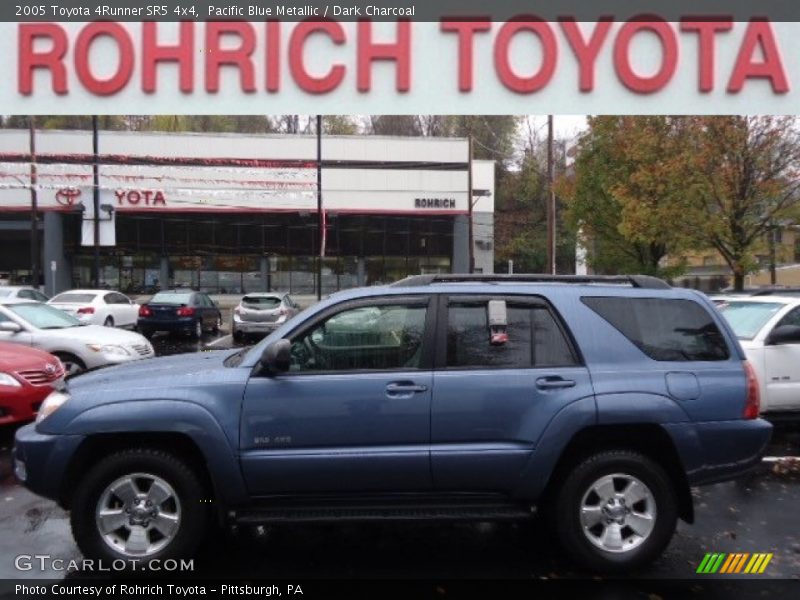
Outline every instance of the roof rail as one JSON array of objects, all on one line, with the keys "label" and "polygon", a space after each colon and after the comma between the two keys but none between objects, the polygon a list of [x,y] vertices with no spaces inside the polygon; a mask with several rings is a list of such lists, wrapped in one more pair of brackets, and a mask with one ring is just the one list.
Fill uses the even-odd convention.
[{"label": "roof rail", "polygon": [[656,277],[644,275],[621,275],[617,276],[599,275],[565,275],[531,274],[429,274],[410,276],[391,284],[396,287],[414,287],[425,286],[440,283],[548,283],[627,285],[635,288],[648,289],[671,289],[670,285],[663,280]]}]

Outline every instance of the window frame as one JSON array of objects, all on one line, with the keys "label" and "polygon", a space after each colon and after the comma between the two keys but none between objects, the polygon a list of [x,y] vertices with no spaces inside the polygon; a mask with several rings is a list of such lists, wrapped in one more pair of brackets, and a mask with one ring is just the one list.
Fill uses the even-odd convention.
[{"label": "window frame", "polygon": [[[787,324],[786,322],[790,317],[794,317],[795,313],[796,314],[800,315],[800,306],[795,306],[779,319],[777,323],[772,327],[768,335],[772,333],[775,329],[779,327]],[[793,325],[790,322],[789,325]]]},{"label": "window frame", "polygon": [[412,294],[408,295],[370,297],[351,300],[328,307],[309,320],[301,324],[284,337],[292,343],[335,315],[355,309],[374,306],[408,305],[426,307],[420,366],[415,368],[373,369],[332,370],[298,371],[287,371],[280,374],[279,378],[294,377],[311,377],[319,375],[343,375],[411,372],[430,372],[433,368],[433,363],[437,312],[434,297],[430,294]]},{"label": "window frame", "polygon": [[[439,294],[437,310],[436,353],[434,365],[434,370],[451,372],[464,371],[509,370],[552,370],[585,367],[585,362],[573,335],[558,312],[547,299],[541,296],[507,293],[501,294],[462,293],[458,294]],[[569,365],[537,366],[533,349],[531,353],[531,365],[527,367],[498,367],[490,365],[468,366],[447,366],[447,340],[449,324],[449,308],[452,300],[456,303],[465,302],[487,302],[491,300],[501,300],[509,304],[522,304],[546,310],[553,320],[564,339],[574,359],[574,363]]]}]

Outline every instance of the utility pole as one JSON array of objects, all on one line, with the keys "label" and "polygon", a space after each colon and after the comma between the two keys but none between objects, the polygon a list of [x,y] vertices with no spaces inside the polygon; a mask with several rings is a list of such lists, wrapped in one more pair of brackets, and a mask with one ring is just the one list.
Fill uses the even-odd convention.
[{"label": "utility pole", "polygon": [[96,288],[100,288],[100,259],[99,236],[100,232],[99,211],[99,152],[98,129],[98,116],[93,114],[92,119],[93,168],[93,233],[94,251],[93,274],[93,283]]},{"label": "utility pole", "polygon": [[548,192],[547,205],[547,272],[550,274],[556,274],[556,207],[554,185],[554,166],[553,147],[554,143],[553,134],[553,115],[548,115],[547,162],[547,188]]},{"label": "utility pole", "polygon": [[30,244],[31,266],[31,284],[35,289],[39,289],[39,247],[38,224],[38,194],[37,190],[38,178],[36,159],[35,134],[35,117],[30,115],[29,122],[30,175],[31,213],[31,237]]},{"label": "utility pole", "polygon": [[322,198],[322,115],[316,115],[317,153],[317,221],[319,250],[317,260],[317,301],[321,300],[322,294],[321,288],[322,284],[322,265],[324,253],[324,247],[325,239],[323,207]]},{"label": "utility pole", "polygon": [[474,236],[473,213],[473,139],[471,134],[468,138],[468,227],[468,243],[469,247],[468,258],[469,262],[468,269],[469,274],[474,273]]}]

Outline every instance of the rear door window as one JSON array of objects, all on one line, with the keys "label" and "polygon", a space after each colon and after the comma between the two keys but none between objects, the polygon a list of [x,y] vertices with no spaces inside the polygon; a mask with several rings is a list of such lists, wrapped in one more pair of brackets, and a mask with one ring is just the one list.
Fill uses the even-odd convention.
[{"label": "rear door window", "polygon": [[727,360],[730,355],[725,339],[708,311],[697,303],[690,300],[657,298],[604,297],[583,297],[581,301],[623,334],[626,338],[650,358],[659,361],[716,361]]},{"label": "rear door window", "polygon": [[461,299],[451,298],[448,310],[446,367],[451,368],[488,368],[519,369],[539,367],[575,366],[578,361],[571,345],[564,332],[546,305],[507,299],[507,342],[492,345],[487,312],[488,299]]}]

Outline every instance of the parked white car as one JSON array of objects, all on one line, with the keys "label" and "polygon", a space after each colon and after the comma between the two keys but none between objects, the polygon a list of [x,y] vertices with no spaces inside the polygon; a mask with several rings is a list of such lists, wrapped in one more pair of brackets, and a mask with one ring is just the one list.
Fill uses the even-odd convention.
[{"label": "parked white car", "polygon": [[134,328],[137,322],[140,305],[132,301],[126,296],[118,292],[105,290],[87,290],[79,289],[60,293],[48,301],[49,304],[75,317],[83,324],[103,325],[109,327],[125,327]]},{"label": "parked white car", "polygon": [[800,297],[756,296],[731,299],[718,306],[734,331],[756,373],[760,385],[762,414],[788,411],[800,411]]},{"label": "parked white car", "polygon": [[34,288],[25,286],[0,286],[0,298],[10,299],[12,298],[16,298],[41,302],[48,302],[48,297]]},{"label": "parked white car", "polygon": [[95,325],[84,325],[74,317],[47,304],[21,300],[0,300],[0,341],[23,344],[44,350],[58,357],[64,365],[68,377],[86,370],[155,356],[152,345],[141,334]]}]

